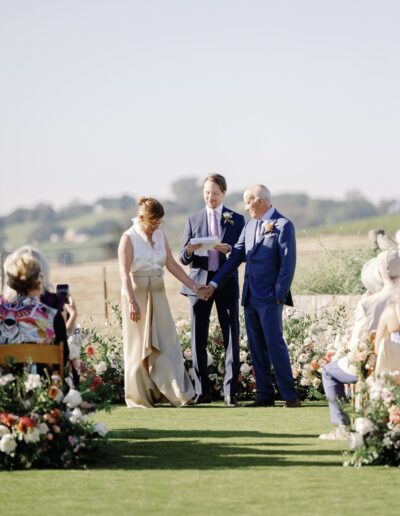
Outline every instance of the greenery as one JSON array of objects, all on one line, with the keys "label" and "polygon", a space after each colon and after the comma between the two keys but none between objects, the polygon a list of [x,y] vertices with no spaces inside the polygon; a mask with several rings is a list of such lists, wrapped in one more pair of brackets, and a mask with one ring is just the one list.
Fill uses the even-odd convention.
[{"label": "greenery", "polygon": [[[29,366],[22,368],[9,359],[6,369],[0,368],[0,469],[29,469],[33,467],[66,468],[84,465],[94,452],[94,441],[107,432],[105,427],[90,420],[88,414],[94,414],[97,407],[93,400],[95,388],[82,385],[82,391],[71,389],[65,384],[61,384],[59,377],[48,378],[29,372]],[[107,405],[103,403],[99,407]]]},{"label": "greenery", "polygon": [[376,256],[377,252],[368,249],[362,250],[357,250],[353,249],[347,250],[332,251],[322,248],[322,251],[305,254],[301,255],[298,261],[292,289],[293,294],[320,294],[343,295],[355,295],[364,293],[365,289],[361,281],[361,269],[365,262],[372,257]]},{"label": "greenery", "polygon": [[31,516],[54,513],[55,509],[59,515],[81,514],[106,515],[112,514],[211,515],[320,515],[327,511],[344,516],[361,516],[376,514],[397,515],[398,470],[392,468],[342,468],[342,454],[346,444],[319,440],[317,436],[329,426],[328,408],[319,402],[312,402],[300,409],[268,408],[248,408],[228,409],[218,402],[209,406],[176,409],[165,406],[147,410],[131,410],[119,406],[111,414],[99,413],[96,417],[110,428],[108,443],[97,456],[97,465],[88,470],[72,471],[39,470],[28,472],[0,473],[3,496],[2,507],[3,514],[20,514],[27,507]]},{"label": "greenery", "polygon": [[[134,197],[125,195],[120,197],[98,199],[93,205],[81,203],[77,201],[60,209],[56,209],[49,204],[40,204],[31,209],[20,208],[0,218],[0,250],[10,251],[21,245],[32,244],[41,248],[51,259],[66,263],[106,259],[116,256],[116,248],[121,234],[130,224],[130,218],[136,214],[136,201]],[[392,236],[400,225],[400,203],[398,199],[384,201],[376,205],[367,200],[358,192],[350,192],[343,200],[321,199],[314,199],[305,194],[282,194],[273,196],[274,206],[294,222],[298,235],[339,234],[367,234],[370,229],[383,229]],[[175,248],[179,247],[187,215],[203,207],[202,187],[199,178],[190,177],[178,180],[171,185],[172,199],[162,200],[166,211],[164,228],[171,245]],[[244,214],[242,193],[228,191],[224,204]],[[64,255],[68,252],[68,260]]]},{"label": "greenery", "polygon": [[371,376],[364,382],[359,382],[356,387],[360,401],[360,408],[355,411],[355,432],[350,433],[349,444],[351,449],[347,454],[348,459],[345,465],[361,466],[370,464],[374,465],[379,464],[391,466],[400,466],[400,387],[398,383],[398,373],[394,375],[385,375]]}]

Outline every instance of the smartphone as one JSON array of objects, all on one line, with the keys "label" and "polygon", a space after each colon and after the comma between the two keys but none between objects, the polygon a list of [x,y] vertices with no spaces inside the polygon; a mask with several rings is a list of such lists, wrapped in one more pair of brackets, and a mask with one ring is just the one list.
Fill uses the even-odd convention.
[{"label": "smartphone", "polygon": [[56,293],[60,300],[64,303],[68,303],[69,301],[69,285],[67,284],[59,284],[57,285],[56,286]]}]

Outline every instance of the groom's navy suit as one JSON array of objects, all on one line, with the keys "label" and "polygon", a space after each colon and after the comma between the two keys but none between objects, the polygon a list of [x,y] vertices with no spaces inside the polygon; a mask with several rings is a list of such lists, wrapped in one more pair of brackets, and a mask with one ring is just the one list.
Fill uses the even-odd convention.
[{"label": "groom's navy suit", "polygon": [[247,223],[229,258],[211,281],[217,285],[217,290],[223,290],[225,282],[244,260],[246,264],[242,301],[244,308],[248,340],[256,378],[257,400],[268,400],[273,398],[274,392],[271,370],[272,365],[274,369],[276,380],[282,399],[295,401],[298,397],[294,387],[288,351],[282,332],[282,310],[283,304],[293,305],[290,293],[290,286],[294,276],[296,260],[296,247],[294,226],[290,221],[275,210],[269,220],[271,231],[258,232],[258,220],[252,219]]},{"label": "groom's navy suit", "polygon": [[[240,366],[240,354],[239,339],[240,335],[239,318],[239,289],[238,274],[235,270],[230,276],[223,289],[218,291],[207,301],[200,300],[186,287],[182,287],[181,293],[188,296],[191,306],[192,344],[192,349],[196,394],[206,396],[210,395],[210,384],[208,376],[207,357],[207,344],[209,328],[209,323],[212,306],[215,301],[223,338],[225,353],[224,396],[235,396]],[[180,254],[180,262],[191,267],[190,276],[196,283],[207,284],[214,276],[216,272],[209,271],[208,256],[199,256],[194,253],[189,257],[186,252],[186,248],[191,238],[206,237],[210,235],[206,207],[188,218],[184,232],[182,248]],[[245,223],[244,216],[223,207],[220,225],[221,242],[229,244],[233,248],[239,238]],[[219,268],[226,262],[226,255],[219,252]],[[223,216],[224,212],[232,215],[227,219]]]}]

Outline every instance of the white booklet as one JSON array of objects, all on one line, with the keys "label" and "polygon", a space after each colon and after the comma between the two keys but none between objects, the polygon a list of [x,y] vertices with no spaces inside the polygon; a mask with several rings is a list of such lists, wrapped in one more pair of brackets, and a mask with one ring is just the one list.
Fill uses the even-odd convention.
[{"label": "white booklet", "polygon": [[201,244],[201,248],[195,251],[194,253],[199,256],[206,256],[209,249],[210,250],[214,248],[214,247],[220,243],[220,238],[216,236],[208,236],[210,237],[205,237],[191,238],[190,240],[190,244]]}]

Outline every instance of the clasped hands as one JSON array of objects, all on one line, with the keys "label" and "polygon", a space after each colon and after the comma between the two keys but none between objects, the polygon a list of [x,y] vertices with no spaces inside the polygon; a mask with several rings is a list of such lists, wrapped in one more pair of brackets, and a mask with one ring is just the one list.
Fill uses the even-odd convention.
[{"label": "clasped hands", "polygon": [[192,289],[192,290],[197,297],[202,300],[207,301],[213,294],[215,290],[216,289],[212,286],[213,285],[195,284]]}]

